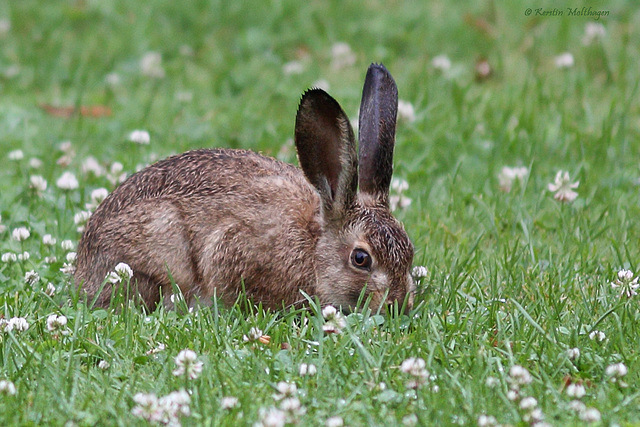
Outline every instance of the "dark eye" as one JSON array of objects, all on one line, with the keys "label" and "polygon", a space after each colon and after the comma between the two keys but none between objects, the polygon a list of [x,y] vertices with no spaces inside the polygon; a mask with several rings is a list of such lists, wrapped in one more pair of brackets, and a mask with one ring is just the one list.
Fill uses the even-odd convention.
[{"label": "dark eye", "polygon": [[366,270],[370,269],[372,263],[372,259],[368,252],[359,248],[357,248],[352,251],[351,256],[351,261],[353,265],[357,268]]}]

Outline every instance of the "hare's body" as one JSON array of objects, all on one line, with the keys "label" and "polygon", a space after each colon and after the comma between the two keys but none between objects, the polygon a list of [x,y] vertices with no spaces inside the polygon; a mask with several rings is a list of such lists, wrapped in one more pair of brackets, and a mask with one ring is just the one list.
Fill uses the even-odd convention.
[{"label": "hare's body", "polygon": [[[136,283],[145,304],[151,308],[159,301],[161,289],[164,296],[172,294],[169,273],[188,299],[198,298],[203,301],[211,301],[215,289],[218,297],[227,303],[233,303],[242,288],[243,280],[247,295],[273,308],[301,300],[300,288],[312,296],[315,292],[315,266],[313,261],[321,225],[319,196],[299,168],[249,151],[217,149],[192,151],[163,160],[132,176],[101,204],[89,223],[79,249],[77,277],[91,294],[96,294],[106,276],[118,262],[128,263],[134,272],[132,283]],[[98,302],[101,306],[109,303],[110,293],[102,293]],[[292,267],[284,270],[279,267],[288,263]],[[275,199],[282,203],[271,204]]]},{"label": "hare's body", "polygon": [[172,280],[176,283],[189,303],[209,303],[214,295],[229,305],[243,290],[255,302],[271,308],[278,308],[306,301],[300,291],[319,298],[320,302],[353,309],[364,290],[373,309],[395,302],[411,304],[414,285],[410,275],[413,247],[405,231],[389,210],[388,193],[391,178],[397,104],[397,89],[388,71],[382,65],[372,65],[367,74],[360,111],[359,155],[351,125],[338,103],[322,90],[314,89],[304,94],[296,117],[295,140],[301,169],[248,151],[219,149],[191,151],[159,162],[133,175],[104,200],[90,219],[78,248],[76,281],[99,306],[107,306],[115,289],[105,279],[118,263],[128,263],[134,274],[130,282],[132,292],[149,308],[173,293]]}]

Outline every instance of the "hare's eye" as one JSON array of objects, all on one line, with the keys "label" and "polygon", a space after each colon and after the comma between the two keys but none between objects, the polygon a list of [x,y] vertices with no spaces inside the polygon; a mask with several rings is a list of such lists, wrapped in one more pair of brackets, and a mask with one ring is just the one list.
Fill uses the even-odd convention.
[{"label": "hare's eye", "polygon": [[351,256],[351,261],[353,265],[357,268],[366,270],[370,269],[372,263],[372,259],[368,252],[359,248],[357,248],[352,251]]}]

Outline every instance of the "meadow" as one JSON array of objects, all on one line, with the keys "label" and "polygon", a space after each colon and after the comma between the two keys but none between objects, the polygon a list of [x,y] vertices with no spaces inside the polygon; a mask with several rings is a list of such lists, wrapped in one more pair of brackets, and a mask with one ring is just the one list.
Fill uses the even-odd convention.
[{"label": "meadow", "polygon": [[[640,425],[640,319],[638,226],[640,171],[640,9],[624,0],[599,3],[580,16],[569,11],[585,5],[537,0],[528,4],[489,1],[455,2],[222,1],[25,0],[0,2],[0,425],[324,425],[328,426],[401,425],[621,425]],[[147,312],[129,303],[116,310],[95,309],[72,285],[75,251],[85,222],[101,199],[134,171],[171,154],[204,147],[248,148],[296,164],[292,136],[299,96],[312,85],[325,88],[355,121],[366,68],[372,62],[383,62],[396,79],[401,101],[396,139],[393,202],[415,246],[416,305],[409,314],[391,316],[366,310],[345,316],[318,308],[266,311],[240,300],[230,308],[217,303],[191,312],[178,301],[176,309]]]}]

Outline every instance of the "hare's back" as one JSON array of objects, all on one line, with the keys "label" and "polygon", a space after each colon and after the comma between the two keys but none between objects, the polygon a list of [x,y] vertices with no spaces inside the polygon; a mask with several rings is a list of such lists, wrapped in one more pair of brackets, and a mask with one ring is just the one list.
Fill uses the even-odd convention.
[{"label": "hare's back", "polygon": [[115,213],[130,205],[145,199],[169,199],[200,204],[223,198],[239,199],[247,203],[251,201],[255,203],[277,203],[278,199],[273,197],[298,198],[303,200],[316,199],[316,192],[306,179],[301,170],[292,165],[246,150],[224,149],[200,149],[173,156],[160,161],[131,176],[104,201],[98,210],[105,214]]}]

